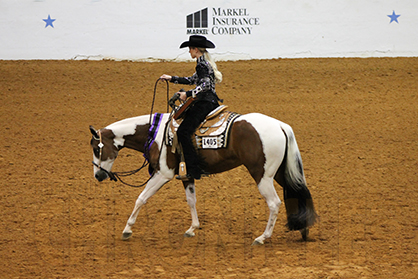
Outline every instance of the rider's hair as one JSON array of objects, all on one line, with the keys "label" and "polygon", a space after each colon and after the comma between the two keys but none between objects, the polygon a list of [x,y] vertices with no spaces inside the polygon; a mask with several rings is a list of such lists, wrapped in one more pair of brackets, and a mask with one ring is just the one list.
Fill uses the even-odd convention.
[{"label": "rider's hair", "polygon": [[205,59],[209,62],[212,67],[213,71],[214,69],[215,83],[221,83],[222,79],[222,74],[217,68],[217,66],[214,60],[210,54],[206,49],[207,48],[202,48],[198,47],[198,50],[203,54]]}]

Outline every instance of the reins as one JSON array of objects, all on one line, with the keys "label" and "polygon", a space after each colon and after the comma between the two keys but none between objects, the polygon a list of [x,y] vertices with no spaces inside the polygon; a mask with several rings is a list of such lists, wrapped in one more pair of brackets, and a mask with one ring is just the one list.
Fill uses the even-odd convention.
[{"label": "reins", "polygon": [[[144,161],[143,165],[139,168],[135,170],[128,171],[122,172],[109,172],[113,174],[115,178],[119,179],[120,182],[125,185],[136,188],[142,187],[146,185],[152,177],[148,178],[147,181],[139,185],[136,185],[130,184],[122,180],[121,177],[125,177],[130,176],[138,172],[148,165],[149,164],[147,160],[144,160]],[[117,181],[116,179],[115,181]]]},{"label": "reins", "polygon": [[144,183],[140,185],[136,185],[130,184],[122,180],[121,177],[124,177],[132,175],[138,172],[148,165],[149,163],[145,159],[143,165],[139,168],[135,170],[128,171],[122,172],[116,172],[108,171],[97,164],[93,161],[93,165],[100,169],[100,170],[105,172],[109,177],[111,181],[113,181],[117,182],[118,180],[123,184],[131,187],[135,187],[137,188],[145,186],[152,177],[152,176],[145,182]]},{"label": "reins", "polygon": [[[155,101],[156,93],[157,86],[159,81],[163,79],[159,78],[155,83],[153,97],[151,108],[150,116],[150,120],[149,121],[150,125],[152,124],[151,122],[152,118],[154,105]],[[167,114],[169,111],[169,82],[167,80],[163,80],[166,82],[167,94]]]},{"label": "reins", "polygon": [[[144,161],[141,167],[137,169],[129,171],[120,172],[116,172],[108,171],[104,169],[93,161],[93,165],[94,165],[98,168],[103,171],[109,176],[110,180],[117,182],[118,178],[120,182],[125,185],[136,188],[142,187],[146,185],[153,176],[154,172],[147,181],[139,185],[136,185],[130,184],[122,180],[121,177],[125,177],[130,176],[135,174],[147,166],[149,163],[147,159],[144,159]],[[152,124],[152,118],[155,100],[156,96],[157,86],[160,80],[163,80],[161,79],[159,78],[155,83],[152,103],[149,122],[151,126]],[[167,94],[167,114],[169,111],[169,82],[166,80],[164,80],[166,82]],[[100,150],[99,154],[100,158],[99,158],[101,161],[102,147],[103,149],[102,137],[100,131],[99,132],[99,139],[100,141],[99,146]],[[161,147],[160,154],[161,154],[162,149]]]}]

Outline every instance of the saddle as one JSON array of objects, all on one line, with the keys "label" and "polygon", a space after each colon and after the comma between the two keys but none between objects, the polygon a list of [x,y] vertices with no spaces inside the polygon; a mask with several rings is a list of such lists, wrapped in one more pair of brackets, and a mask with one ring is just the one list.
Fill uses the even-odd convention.
[{"label": "saddle", "polygon": [[[198,150],[199,149],[211,149],[226,148],[228,143],[229,131],[231,126],[234,121],[240,114],[234,112],[226,111],[227,106],[221,105],[207,115],[206,119],[200,125],[195,132],[194,142]],[[168,146],[172,146],[172,152],[174,153],[178,146],[176,132],[183,119],[177,119],[171,118],[166,133],[166,143]]]}]

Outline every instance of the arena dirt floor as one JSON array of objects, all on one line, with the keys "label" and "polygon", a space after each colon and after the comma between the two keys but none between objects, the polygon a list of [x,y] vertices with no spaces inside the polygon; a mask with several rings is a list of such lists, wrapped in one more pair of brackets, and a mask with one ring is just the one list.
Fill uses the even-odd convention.
[{"label": "arena dirt floor", "polygon": [[[191,75],[194,70],[194,63],[167,62],[89,61],[0,61],[1,150],[0,161],[2,176],[0,184],[0,278],[418,278],[418,196],[417,192],[418,146],[418,58],[370,58],[366,59],[290,59],[218,62],[225,79],[216,89],[230,110],[240,113],[258,112],[280,119],[293,127],[303,158],[306,177],[320,220],[311,230],[309,241],[303,242],[299,233],[286,231],[285,208],[281,208],[272,238],[263,246],[251,246],[252,241],[264,231],[268,210],[255,184],[243,167],[202,180],[197,183],[197,205],[201,226],[194,238],[182,238],[192,221],[181,182],[170,181],[143,208],[134,227],[134,236],[128,241],[121,241],[122,230],[141,190],[110,181],[99,183],[93,177],[89,125],[100,128],[121,119],[150,113],[155,81],[162,74]],[[139,167],[143,161],[142,154],[123,149],[112,170],[125,171]],[[155,111],[166,112],[166,86],[162,82],[157,88]],[[126,180],[131,183],[145,182],[149,175],[145,171]],[[181,85],[170,85],[170,95],[179,89]],[[279,196],[283,196],[281,187],[277,185]]]}]

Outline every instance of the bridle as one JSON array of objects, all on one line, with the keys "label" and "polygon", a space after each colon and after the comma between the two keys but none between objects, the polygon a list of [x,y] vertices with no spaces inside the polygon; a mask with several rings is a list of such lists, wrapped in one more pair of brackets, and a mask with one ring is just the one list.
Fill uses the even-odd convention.
[{"label": "bridle", "polygon": [[111,181],[113,181],[117,182],[118,180],[122,183],[128,186],[133,187],[141,187],[145,186],[152,177],[152,176],[145,182],[142,184],[138,185],[134,185],[127,183],[120,178],[132,175],[138,172],[148,165],[148,161],[145,160],[142,166],[138,169],[124,172],[116,172],[108,171],[105,169],[101,167],[102,157],[102,152],[104,145],[102,141],[102,135],[100,130],[98,130],[97,133],[99,136],[99,138],[93,136],[94,139],[99,141],[98,147],[99,149],[99,162],[98,164],[93,161],[92,160],[93,165],[97,167],[100,170],[106,173]]},{"label": "bridle", "polygon": [[99,147],[99,162],[98,164],[93,161],[92,162],[94,166],[95,166],[102,171],[106,173],[109,177],[111,181],[117,181],[117,179],[114,173],[105,169],[101,167],[102,157],[102,152],[104,145],[102,141],[102,135],[100,130],[97,131],[99,138],[97,138],[93,137],[97,140],[99,140],[98,149]]}]

